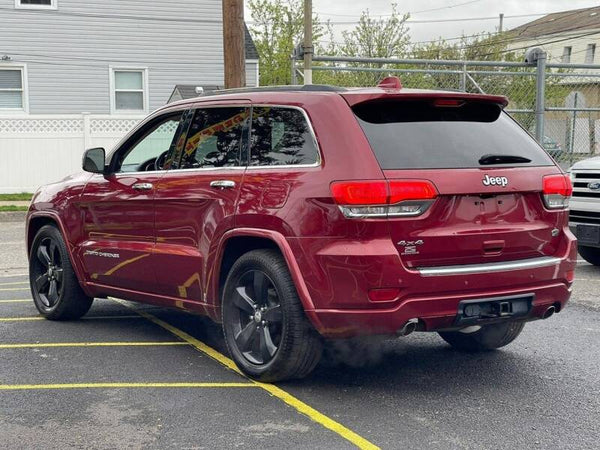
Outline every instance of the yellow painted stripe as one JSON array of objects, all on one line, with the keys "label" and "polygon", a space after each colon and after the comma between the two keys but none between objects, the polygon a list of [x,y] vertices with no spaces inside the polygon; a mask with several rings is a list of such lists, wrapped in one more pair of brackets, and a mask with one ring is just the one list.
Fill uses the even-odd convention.
[{"label": "yellow painted stripe", "polygon": [[50,343],[32,343],[10,344],[0,344],[0,349],[10,349],[33,348],[49,348],[72,347],[124,347],[129,346],[133,347],[152,346],[187,346],[191,344],[179,341],[171,342],[159,342],[94,342]]},{"label": "yellow painted stripe", "polygon": [[25,282],[27,281],[23,282],[4,282],[0,283],[0,286],[17,285],[24,285],[29,286],[29,282]]},{"label": "yellow painted stripe", "polygon": [[[127,320],[134,319],[139,319],[142,317],[129,315],[125,315],[123,316],[99,316],[83,317],[82,320],[98,320],[129,319]],[[43,317],[39,316],[33,317],[6,317],[0,318],[0,322],[13,322],[32,321],[36,321],[47,320]]]},{"label": "yellow painted stripe", "polygon": [[109,388],[239,388],[258,387],[252,383],[212,383],[208,382],[204,383],[185,382],[165,383],[155,383],[149,382],[147,383],[85,383],[63,384],[34,384],[10,385],[0,384],[0,391],[21,390],[48,390],[71,389]]},{"label": "yellow painted stripe", "polygon": [[13,322],[34,321],[38,321],[45,320],[45,318],[41,317],[12,317],[10,318],[6,317],[4,318],[0,318],[0,322]]},{"label": "yellow painted stripe", "polygon": [[24,287],[14,288],[1,288],[0,291],[19,291],[30,290],[30,287],[28,286],[22,286]]},{"label": "yellow painted stripe", "polygon": [[[282,389],[272,384],[262,383],[250,380],[256,385],[267,391],[268,393],[284,402],[317,423],[330,430],[362,449],[374,450],[379,448],[358,434],[318,411]],[[207,345],[183,331],[160,319],[146,312],[132,308],[130,305],[123,301],[112,298],[117,302],[135,311],[143,317],[165,329],[194,347],[240,375],[244,376],[232,360],[211,347]]]},{"label": "yellow painted stripe", "polygon": [[33,300],[31,299],[14,299],[10,300],[0,300],[0,304],[3,303],[26,303],[33,302]]}]

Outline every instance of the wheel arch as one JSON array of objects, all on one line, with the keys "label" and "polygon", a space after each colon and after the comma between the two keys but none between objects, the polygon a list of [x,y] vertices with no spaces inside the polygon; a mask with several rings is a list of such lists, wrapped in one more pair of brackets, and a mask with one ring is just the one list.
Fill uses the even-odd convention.
[{"label": "wheel arch", "polygon": [[26,233],[27,247],[27,255],[29,259],[34,238],[41,228],[46,225],[52,225],[56,227],[62,236],[66,246],[70,261],[80,285],[86,294],[90,295],[84,283],[83,270],[78,261],[73,253],[73,249],[68,238],[64,225],[58,215],[54,213],[45,211],[31,214],[27,220]]},{"label": "wheel arch", "polygon": [[211,285],[212,293],[211,297],[215,305],[220,310],[222,292],[228,272],[239,257],[251,250],[269,248],[278,250],[285,260],[293,280],[304,310],[308,318],[316,328],[320,329],[319,322],[314,312],[315,308],[294,255],[285,237],[278,232],[251,228],[242,228],[232,230],[224,234],[220,242],[216,260],[214,265],[215,271]]}]

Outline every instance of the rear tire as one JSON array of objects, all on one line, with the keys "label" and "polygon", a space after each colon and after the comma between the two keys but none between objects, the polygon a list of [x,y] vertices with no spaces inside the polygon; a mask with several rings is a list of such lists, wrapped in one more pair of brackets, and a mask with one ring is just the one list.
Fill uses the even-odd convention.
[{"label": "rear tire", "polygon": [[596,266],[600,266],[600,248],[583,246],[578,246],[578,251],[582,258],[591,264]]},{"label": "rear tire", "polygon": [[449,344],[453,347],[459,350],[471,352],[486,351],[493,350],[507,345],[516,339],[524,328],[525,322],[507,322],[503,323],[485,325],[478,331],[471,333],[462,333],[458,331],[448,332],[439,332],[439,335]]},{"label": "rear tire", "polygon": [[222,318],[225,340],[230,354],[238,367],[248,376],[261,382],[272,382],[305,377],[311,372],[320,360],[322,352],[322,340],[307,319],[286,263],[282,256],[276,250],[252,250],[243,255],[235,262],[228,275],[225,285],[222,301]]},{"label": "rear tire", "polygon": [[81,288],[70,261],[67,248],[60,232],[55,226],[47,225],[39,230],[35,237],[30,251],[29,268],[30,285],[34,303],[40,314],[50,320],[68,320],[77,319],[88,313],[94,299],[87,296]]}]

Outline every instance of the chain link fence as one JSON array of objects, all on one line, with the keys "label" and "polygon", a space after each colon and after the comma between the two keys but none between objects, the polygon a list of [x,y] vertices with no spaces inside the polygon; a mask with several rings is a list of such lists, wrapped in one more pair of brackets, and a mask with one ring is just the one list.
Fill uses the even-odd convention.
[{"label": "chain link fence", "polygon": [[[600,65],[576,64],[546,64],[544,52],[538,52],[531,62],[412,60],[313,56],[313,83],[365,87],[374,86],[386,75],[399,75],[405,88],[434,89],[503,95],[509,98],[508,112],[543,145],[544,149],[565,169],[569,168],[573,163],[600,153]],[[292,62],[293,80],[302,81],[302,71],[296,67],[297,62],[293,57]]]}]

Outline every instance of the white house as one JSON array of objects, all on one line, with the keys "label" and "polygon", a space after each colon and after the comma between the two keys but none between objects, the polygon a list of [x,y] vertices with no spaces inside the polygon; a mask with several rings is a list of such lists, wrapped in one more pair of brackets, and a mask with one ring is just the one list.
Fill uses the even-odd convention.
[{"label": "white house", "polygon": [[[0,0],[0,162],[0,192],[32,191],[38,186],[61,178],[78,169],[84,148],[95,146],[111,147],[140,119],[169,100],[177,85],[200,86],[223,86],[222,4],[220,0],[164,0],[157,2],[134,0]],[[258,85],[258,56],[250,36],[246,31],[246,64],[247,86]]]}]

